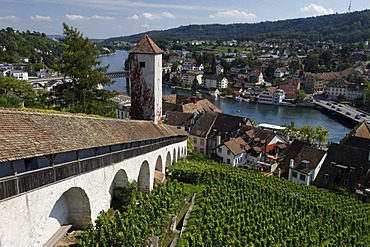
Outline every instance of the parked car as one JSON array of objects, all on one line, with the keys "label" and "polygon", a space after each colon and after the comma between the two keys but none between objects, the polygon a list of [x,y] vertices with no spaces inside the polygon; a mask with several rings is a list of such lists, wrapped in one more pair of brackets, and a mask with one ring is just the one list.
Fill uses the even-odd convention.
[{"label": "parked car", "polygon": [[354,117],[357,119],[361,119],[361,115],[358,115],[358,114]]},{"label": "parked car", "polygon": [[351,115],[351,113],[347,111],[346,114],[347,115]]}]

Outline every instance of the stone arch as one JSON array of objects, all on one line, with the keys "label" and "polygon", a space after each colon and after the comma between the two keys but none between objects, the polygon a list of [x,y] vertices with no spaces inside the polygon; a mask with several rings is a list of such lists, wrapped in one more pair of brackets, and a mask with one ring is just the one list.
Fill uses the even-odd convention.
[{"label": "stone arch", "polygon": [[169,151],[168,150],[166,157],[166,161],[165,166],[166,168],[170,168],[172,164],[171,159],[171,155]]},{"label": "stone arch", "polygon": [[117,209],[121,206],[121,200],[120,198],[122,197],[125,190],[121,188],[127,188],[129,184],[128,177],[126,171],[122,169],[120,169],[116,174],[113,180],[109,189],[109,192],[111,196],[111,201],[110,203],[112,208]]},{"label": "stone arch", "polygon": [[159,155],[156,161],[155,170],[162,172],[163,172],[163,164],[161,155]]},{"label": "stone arch", "polygon": [[149,163],[146,161],[144,161],[141,165],[138,178],[138,182],[137,187],[138,185],[138,190],[145,193],[150,193],[150,172]]},{"label": "stone arch", "polygon": [[77,229],[85,229],[91,220],[91,214],[90,201],[85,191],[78,187],[73,187],[63,193],[61,197],[57,200],[52,209],[49,217],[54,218],[58,221],[60,225],[71,225]]},{"label": "stone arch", "polygon": [[165,173],[164,175],[163,166],[162,157],[163,156],[159,155],[156,161],[155,169],[154,174],[153,184],[159,183],[160,182],[164,182],[165,178]]},{"label": "stone arch", "polygon": [[177,160],[176,156],[177,158],[176,154],[176,150],[174,147],[173,152],[173,162],[172,163],[176,162]]}]

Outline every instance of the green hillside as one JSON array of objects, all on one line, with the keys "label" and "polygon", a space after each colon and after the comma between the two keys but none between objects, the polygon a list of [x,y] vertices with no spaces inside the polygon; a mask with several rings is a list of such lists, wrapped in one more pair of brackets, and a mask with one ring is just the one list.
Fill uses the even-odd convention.
[{"label": "green hillside", "polygon": [[[123,210],[114,212],[102,213],[98,218],[95,227],[91,226],[88,230],[83,232],[80,242],[81,246],[142,246],[147,238],[154,235],[160,236],[160,246],[168,246],[168,236],[176,237],[167,231],[169,223],[168,219],[170,214],[177,214],[180,225],[182,216],[180,209],[185,205],[183,198],[187,200],[192,197],[194,191],[198,191],[194,207],[186,230],[176,246],[300,246],[367,246],[370,241],[370,205],[362,203],[351,197],[336,194],[312,187],[301,185],[275,177],[265,177],[259,173],[241,168],[235,168],[202,158],[195,158],[177,163],[173,168],[173,180],[164,185],[157,185],[150,195],[136,195]],[[122,199],[127,200],[127,196]]]},{"label": "green hillside", "polygon": [[267,39],[286,39],[309,40],[313,41],[322,40],[332,40],[336,42],[361,42],[370,39],[370,9],[363,11],[341,14],[336,14],[305,18],[294,19],[278,21],[271,21],[252,24],[242,24],[244,23],[224,25],[219,24],[199,25],[191,25],[160,31],[152,31],[129,36],[110,38],[103,42],[111,44],[120,41],[136,42],[145,34],[149,34],[154,40],[179,40],[183,41],[194,40],[227,40],[234,39],[244,41],[252,40],[253,41],[264,41]]}]

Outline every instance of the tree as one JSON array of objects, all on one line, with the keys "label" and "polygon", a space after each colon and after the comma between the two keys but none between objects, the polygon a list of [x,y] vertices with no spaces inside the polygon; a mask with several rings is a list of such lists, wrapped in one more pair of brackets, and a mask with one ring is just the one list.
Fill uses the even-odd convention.
[{"label": "tree", "polygon": [[25,81],[16,79],[15,77],[1,76],[0,79],[0,106],[7,107],[19,107],[23,105],[26,107],[33,107],[35,103],[36,99],[36,94],[33,89],[32,85]]},{"label": "tree", "polygon": [[308,125],[302,125],[300,129],[300,139],[306,142],[311,144],[313,141],[315,137],[315,131],[312,126]]},{"label": "tree", "polygon": [[317,125],[319,126],[316,126],[315,133],[315,141],[316,139],[319,143],[319,147],[321,144],[321,143],[326,142],[329,135],[329,131],[328,130],[324,130],[321,125]]},{"label": "tree", "polygon": [[296,93],[296,101],[297,103],[301,103],[304,102],[305,99],[307,95],[303,90],[298,90]]},{"label": "tree", "polygon": [[[55,94],[57,102],[61,104],[61,108],[73,112],[80,112],[88,114],[102,114],[108,116],[113,116],[112,112],[113,106],[109,99],[112,95],[108,93],[103,93],[98,88],[110,83],[110,79],[102,73],[106,72],[108,67],[99,67],[100,62],[96,60],[95,54],[96,50],[96,46],[75,29],[70,27],[65,23],[63,24],[65,37],[64,41],[67,46],[62,55],[62,66],[61,71],[65,76],[71,78],[55,88]],[[101,108],[106,108],[106,111],[105,111]]]}]

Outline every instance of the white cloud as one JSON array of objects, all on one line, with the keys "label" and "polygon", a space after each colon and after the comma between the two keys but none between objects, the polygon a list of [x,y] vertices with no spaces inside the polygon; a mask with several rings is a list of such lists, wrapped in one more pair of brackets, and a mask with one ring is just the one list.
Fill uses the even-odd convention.
[{"label": "white cloud", "polygon": [[139,20],[139,16],[138,15],[134,15],[132,16],[127,18],[127,19],[134,20]]},{"label": "white cloud", "polygon": [[165,19],[166,18],[173,19],[176,17],[171,13],[167,12],[164,12],[160,13],[144,13],[140,16],[146,19],[153,20]]},{"label": "white cloud", "polygon": [[65,17],[70,20],[74,21],[79,20],[87,20],[88,18],[81,15],[77,15],[71,14],[73,15],[69,14],[66,14]]},{"label": "white cloud", "polygon": [[218,12],[209,16],[211,18],[216,19],[231,19],[239,21],[244,20],[252,20],[257,18],[257,16],[255,14],[237,10],[228,10],[230,11]]},{"label": "white cloud", "polygon": [[115,18],[114,17],[104,16],[95,15],[91,17],[91,19],[104,20],[114,20]]},{"label": "white cloud", "polygon": [[95,15],[91,17],[84,16],[80,15],[74,15],[66,14],[65,17],[70,20],[74,21],[78,21],[93,20],[112,20],[116,19],[114,17],[104,16]]},{"label": "white cloud", "polygon": [[322,6],[314,4],[311,4],[305,7],[301,8],[301,12],[306,13],[322,14],[330,14],[334,13],[334,10],[330,8],[326,8]]},{"label": "white cloud", "polygon": [[161,14],[163,17],[172,19],[176,17],[171,13],[167,12],[162,12]]},{"label": "white cloud", "polygon": [[49,16],[46,16],[37,15],[29,17],[33,20],[44,21],[49,21],[53,19]]},{"label": "white cloud", "polygon": [[0,16],[0,20],[18,20],[19,18],[15,16]]},{"label": "white cloud", "polygon": [[152,20],[159,19],[161,18],[157,15],[155,15],[151,13],[143,13],[142,16],[147,19]]}]

